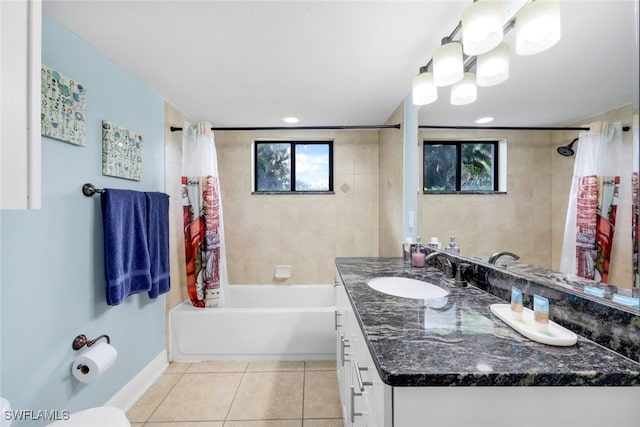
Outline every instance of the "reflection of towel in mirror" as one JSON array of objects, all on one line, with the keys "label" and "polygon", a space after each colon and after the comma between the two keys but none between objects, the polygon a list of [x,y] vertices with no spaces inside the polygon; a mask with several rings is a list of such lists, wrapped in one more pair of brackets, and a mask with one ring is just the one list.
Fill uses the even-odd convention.
[{"label": "reflection of towel in mirror", "polygon": [[103,218],[104,250],[107,305],[119,305],[128,295],[150,290],[152,286],[150,270],[150,258],[148,249],[146,213],[146,198],[144,193],[130,190],[122,190],[106,189],[101,198]]},{"label": "reflection of towel in mirror", "polygon": [[151,284],[151,288],[148,294],[150,298],[156,298],[161,294],[168,292],[170,288],[169,245],[169,195],[158,192],[146,192],[147,209],[147,230],[148,248],[150,260]]}]

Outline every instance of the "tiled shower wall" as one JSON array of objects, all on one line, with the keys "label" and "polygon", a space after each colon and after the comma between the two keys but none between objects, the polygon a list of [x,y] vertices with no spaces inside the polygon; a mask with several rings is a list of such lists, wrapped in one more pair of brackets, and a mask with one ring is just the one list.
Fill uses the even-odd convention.
[{"label": "tiled shower wall", "polygon": [[[550,228],[552,176],[551,171],[551,141],[550,132],[542,131],[446,131],[432,130],[419,132],[420,155],[422,155],[422,140],[459,140],[483,138],[496,140],[507,138],[507,194],[489,194],[445,195],[419,194],[419,233],[423,238],[438,237],[445,247],[451,235],[458,237],[458,244],[464,256],[481,256],[504,250],[515,252],[527,263],[549,268],[551,263],[551,233]],[[422,163],[419,169],[422,175]]]},{"label": "tiled shower wall", "polygon": [[[379,131],[295,131],[215,132],[221,187],[229,279],[230,284],[309,284],[328,283],[335,277],[334,257],[355,256],[378,256],[379,180]],[[334,140],[334,195],[252,195],[252,168],[251,155],[252,139],[279,139]],[[185,275],[182,229],[182,215],[180,201],[181,133],[168,131],[169,126],[181,126],[186,117],[168,102],[165,106],[166,188],[171,196],[171,249],[172,289],[169,299],[169,309],[188,297],[182,283]],[[291,278],[286,280],[274,279],[275,265],[291,265]]]},{"label": "tiled shower wall", "polygon": [[[329,283],[334,277],[334,257],[339,256],[378,256],[378,131],[279,131],[253,132],[217,132],[216,137],[222,196],[229,277],[230,284],[260,284],[277,283],[308,284]],[[316,140],[329,139],[334,141],[334,194],[320,195],[252,195],[252,169],[251,156],[252,140],[259,138]],[[283,281],[274,278],[274,268],[278,264],[291,265],[291,278]]]}]

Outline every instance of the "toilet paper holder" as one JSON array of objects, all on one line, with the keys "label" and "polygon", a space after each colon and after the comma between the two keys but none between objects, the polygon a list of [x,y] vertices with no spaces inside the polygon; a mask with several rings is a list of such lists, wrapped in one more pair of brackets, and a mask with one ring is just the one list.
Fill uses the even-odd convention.
[{"label": "toilet paper holder", "polygon": [[110,339],[108,335],[104,334],[92,340],[88,340],[85,335],[81,334],[76,337],[73,341],[72,348],[75,350],[79,350],[86,345],[87,347],[91,347],[93,345],[99,340],[103,338],[106,338],[107,343],[110,344]]}]

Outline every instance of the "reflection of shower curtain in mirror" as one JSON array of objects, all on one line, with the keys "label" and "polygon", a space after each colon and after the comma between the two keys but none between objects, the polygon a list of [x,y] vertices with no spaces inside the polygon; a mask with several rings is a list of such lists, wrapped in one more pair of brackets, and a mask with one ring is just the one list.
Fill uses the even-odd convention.
[{"label": "reflection of shower curtain in mirror", "polygon": [[579,138],[567,215],[563,248],[561,260],[561,272],[607,283],[614,237],[618,201],[620,193],[620,177],[616,173],[621,161],[622,151],[621,124],[617,123],[605,124],[591,124],[591,131],[582,133]]},{"label": "reflection of shower curtain in mirror", "polygon": [[223,222],[217,164],[217,158],[213,133],[209,122],[201,122],[197,125],[185,123],[183,127],[182,190],[185,254],[188,295],[194,307],[216,307],[222,304],[223,286],[227,284],[226,263]]},{"label": "reflection of shower curtain in mirror", "polygon": [[633,282],[635,287],[640,287],[639,257],[640,251],[640,194],[639,174],[640,170],[640,147],[639,134],[638,115],[634,115],[633,132],[633,167],[632,190],[632,234],[633,256]]}]

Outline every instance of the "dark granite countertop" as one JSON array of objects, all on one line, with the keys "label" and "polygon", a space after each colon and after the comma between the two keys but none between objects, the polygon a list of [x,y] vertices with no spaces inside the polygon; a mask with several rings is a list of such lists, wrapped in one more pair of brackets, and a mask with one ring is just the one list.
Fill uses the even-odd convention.
[{"label": "dark granite countertop", "polygon": [[[336,258],[336,265],[354,310],[380,377],[387,384],[393,386],[640,386],[640,364],[579,335],[577,345],[569,347],[556,347],[534,342],[522,336],[491,313],[489,305],[506,301],[473,286],[458,288],[435,267],[413,268],[401,258]],[[382,275],[410,277],[425,280],[450,290],[447,301],[439,301],[431,307],[425,301],[392,296],[372,290],[366,283],[368,278]]]}]

